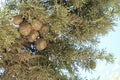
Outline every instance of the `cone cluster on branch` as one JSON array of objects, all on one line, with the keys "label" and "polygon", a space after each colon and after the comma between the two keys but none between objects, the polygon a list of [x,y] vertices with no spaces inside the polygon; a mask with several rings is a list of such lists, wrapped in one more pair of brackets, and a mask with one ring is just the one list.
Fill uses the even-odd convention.
[{"label": "cone cluster on branch", "polygon": [[[24,18],[20,15],[16,15],[13,20],[13,21],[15,25],[19,25],[19,31],[21,35],[27,38],[28,42],[33,43],[31,42],[35,42],[35,45],[36,49],[40,51],[45,49],[47,46],[47,42],[44,38],[44,35],[48,34],[50,29],[50,27],[46,26],[44,26],[42,22],[34,19],[34,21],[33,19],[31,23],[29,23],[26,21],[24,21]],[[42,39],[40,36],[41,34],[43,37]],[[37,38],[40,37],[39,39]]]}]

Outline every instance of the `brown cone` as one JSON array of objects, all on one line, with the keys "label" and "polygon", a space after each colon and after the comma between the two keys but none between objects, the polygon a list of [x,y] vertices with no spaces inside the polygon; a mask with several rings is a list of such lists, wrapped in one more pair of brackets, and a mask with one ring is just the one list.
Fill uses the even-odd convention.
[{"label": "brown cone", "polygon": [[36,49],[40,51],[45,49],[47,46],[47,44],[46,40],[42,39],[40,39],[36,41],[35,45]]},{"label": "brown cone", "polygon": [[41,24],[43,23],[35,20],[33,20],[32,24],[31,22],[32,28],[32,29],[36,30],[40,30],[41,29],[43,24]]},{"label": "brown cone", "polygon": [[41,32],[41,34],[45,35],[49,33],[50,29],[51,28],[47,26],[43,26],[45,27],[42,27]]},{"label": "brown cone", "polygon": [[35,41],[36,39],[39,35],[40,34],[36,31],[32,31],[28,37],[28,41],[31,42]]},{"label": "brown cone", "polygon": [[15,15],[13,21],[15,25],[18,25],[23,22],[23,19],[21,15],[17,15],[16,17]]},{"label": "brown cone", "polygon": [[29,23],[25,22],[24,22],[20,24],[19,31],[23,36],[28,36],[30,34],[31,30],[31,25]]}]

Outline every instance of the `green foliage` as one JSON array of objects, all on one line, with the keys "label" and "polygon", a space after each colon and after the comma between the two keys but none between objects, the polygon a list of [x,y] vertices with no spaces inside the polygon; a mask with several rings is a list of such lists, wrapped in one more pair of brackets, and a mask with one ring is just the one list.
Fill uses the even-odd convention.
[{"label": "green foliage", "polygon": [[[3,56],[3,61],[0,65],[0,66],[3,65],[6,70],[6,74],[3,78],[4,80],[8,79],[33,80],[55,80],[59,79],[62,80],[66,80],[69,78],[61,73],[60,69],[64,69],[68,70],[70,74],[74,75],[75,70],[72,68],[76,68],[75,63],[80,67],[85,70],[92,70],[96,68],[96,61],[99,60],[105,60],[108,62],[114,62],[114,58],[113,55],[109,54],[103,50],[102,50],[97,49],[97,47],[99,35],[104,35],[108,33],[109,31],[113,29],[113,24],[112,20],[115,19],[115,14],[119,14],[119,5],[117,1],[118,0],[114,1],[115,5],[114,5],[112,0],[100,0],[102,1],[96,0],[68,0],[70,1],[65,3],[65,0],[47,0],[45,3],[44,0],[9,0],[11,1],[6,0],[5,6],[3,6],[4,10],[1,7],[0,18],[0,55]],[[18,28],[15,28],[13,24],[13,16],[18,15],[18,14],[23,16],[26,21],[30,23],[31,23],[33,19],[35,19],[41,21],[45,25],[50,25],[50,31],[48,35],[43,36],[48,42],[47,48],[45,50],[39,51],[35,55],[31,55],[30,46],[31,43],[27,43],[25,37],[20,35]],[[72,76],[77,79],[78,77],[76,76]],[[70,80],[71,79],[73,79],[71,75]],[[72,7],[72,9],[69,8]]]},{"label": "green foliage", "polygon": [[10,44],[14,44],[15,39],[19,38],[20,36],[19,31],[18,33],[17,29],[13,28],[13,26],[11,22],[11,20],[12,16],[7,13],[8,10],[4,9],[6,10],[0,12],[1,17],[0,18],[0,32],[1,36],[0,37],[0,45],[1,43],[0,47],[0,51],[2,51],[4,49],[9,50],[12,45]]}]

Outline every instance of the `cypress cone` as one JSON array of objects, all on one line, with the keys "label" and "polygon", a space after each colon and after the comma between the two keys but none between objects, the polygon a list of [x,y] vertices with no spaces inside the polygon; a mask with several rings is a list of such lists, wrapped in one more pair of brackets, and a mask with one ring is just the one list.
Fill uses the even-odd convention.
[{"label": "cypress cone", "polygon": [[49,33],[50,29],[51,28],[47,26],[43,26],[45,27],[42,27],[41,32],[41,34],[45,35]]},{"label": "cypress cone", "polygon": [[35,44],[36,49],[40,51],[45,49],[47,47],[47,43],[45,39],[40,39],[36,41]]},{"label": "cypress cone", "polygon": [[35,20],[34,19],[32,23],[31,23],[33,31],[34,30],[41,30],[43,24],[42,23],[42,22]]},{"label": "cypress cone", "polygon": [[96,62],[92,60],[90,60],[90,67],[91,69],[95,69],[96,67]]},{"label": "cypress cone", "polygon": [[35,31],[32,31],[28,37],[28,41],[31,42],[35,41],[36,39],[39,35],[39,33],[38,32],[34,30]]},{"label": "cypress cone", "polygon": [[23,19],[21,15],[16,15],[15,17],[14,15],[13,23],[16,25],[18,25],[23,22]]},{"label": "cypress cone", "polygon": [[30,24],[26,22],[23,22],[20,24],[19,31],[23,36],[28,36],[30,34],[31,30],[31,25]]}]

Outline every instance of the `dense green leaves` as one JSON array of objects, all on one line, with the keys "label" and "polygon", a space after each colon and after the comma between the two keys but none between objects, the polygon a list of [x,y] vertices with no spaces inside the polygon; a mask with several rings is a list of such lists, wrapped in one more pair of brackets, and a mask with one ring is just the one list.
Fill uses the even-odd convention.
[{"label": "dense green leaves", "polygon": [[[67,76],[61,74],[61,69],[65,69],[68,70],[69,74],[71,75],[70,79],[76,79],[79,77],[74,76],[75,68],[79,66],[80,67],[84,70],[88,70],[89,71],[95,69],[97,60],[105,60],[108,62],[113,62],[114,60],[113,55],[109,54],[104,50],[100,50],[96,47],[99,42],[99,36],[107,34],[109,31],[113,29],[113,20],[115,19],[115,15],[120,13],[119,12],[119,2],[115,1],[114,0],[114,5],[112,0],[100,0],[102,1],[96,0],[10,0],[12,1],[5,0],[5,3],[0,10],[0,44],[0,55],[3,56],[3,61],[0,65],[4,65],[4,66],[6,70],[6,76],[3,77],[9,79],[13,78],[13,76],[15,76],[14,78],[24,80],[22,79],[29,80],[27,79],[34,80],[54,80],[58,79],[63,80],[67,80]],[[46,49],[41,51],[37,51],[36,49],[31,48],[31,44],[34,44],[34,42],[32,43],[27,42],[27,40],[24,36],[20,35],[19,30],[14,26],[19,26],[13,24],[13,16],[18,15],[18,14],[23,16],[24,21],[32,24],[32,20],[37,20],[42,22],[44,26],[48,26],[51,28],[50,29],[49,33],[40,37],[46,39],[48,44]]]}]

